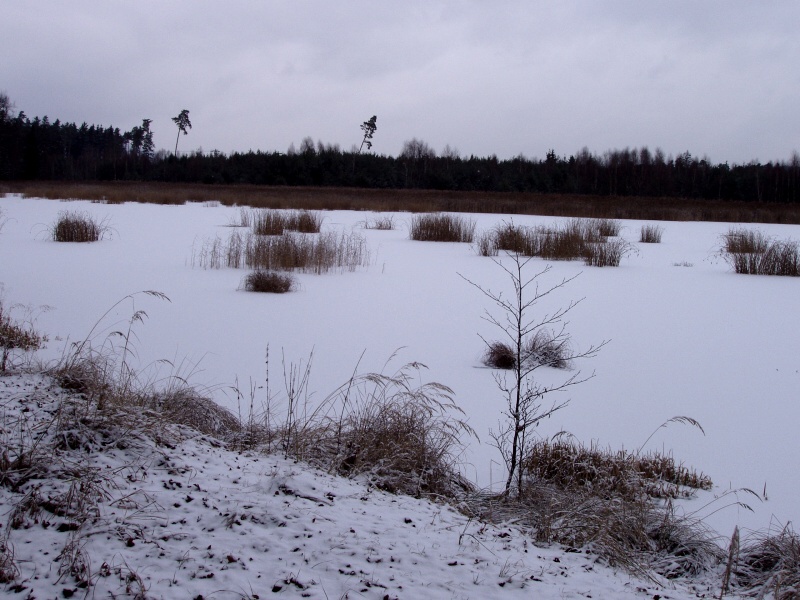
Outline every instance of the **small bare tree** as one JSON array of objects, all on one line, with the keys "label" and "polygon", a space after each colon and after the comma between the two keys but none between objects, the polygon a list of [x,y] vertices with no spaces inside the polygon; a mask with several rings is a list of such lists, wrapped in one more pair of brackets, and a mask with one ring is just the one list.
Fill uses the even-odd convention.
[{"label": "small bare tree", "polygon": [[570,301],[566,306],[545,314],[533,314],[535,306],[546,297],[562,289],[577,276],[566,278],[552,285],[541,283],[552,267],[548,265],[530,276],[525,271],[532,258],[508,252],[509,266],[499,258],[491,258],[509,277],[513,286],[513,294],[507,296],[493,291],[460,275],[463,279],[476,288],[501,310],[499,316],[486,309],[483,318],[502,332],[504,341],[491,343],[482,337],[488,352],[494,351],[500,343],[510,348],[510,358],[503,366],[512,373],[495,373],[494,378],[505,399],[504,420],[500,422],[498,430],[490,432],[494,445],[500,451],[508,471],[504,494],[509,495],[516,477],[518,493],[523,489],[523,472],[522,463],[526,454],[529,433],[540,421],[566,406],[570,399],[545,403],[545,397],[591,379],[594,375],[583,376],[580,371],[573,372],[560,383],[548,387],[534,380],[533,374],[539,368],[553,365],[553,361],[541,359],[535,340],[544,332],[550,343],[560,349],[559,361],[570,362],[574,359],[594,357],[607,341],[591,346],[587,350],[579,352],[572,349],[564,317],[583,300]]}]

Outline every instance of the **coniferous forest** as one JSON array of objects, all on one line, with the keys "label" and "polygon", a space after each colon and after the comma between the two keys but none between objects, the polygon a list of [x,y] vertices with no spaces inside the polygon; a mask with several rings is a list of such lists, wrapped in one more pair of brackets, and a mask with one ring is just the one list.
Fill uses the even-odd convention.
[{"label": "coniferous forest", "polygon": [[[503,192],[522,192],[699,199],[775,203],[797,203],[800,199],[800,157],[797,153],[781,163],[716,164],[686,152],[673,157],[649,148],[610,150],[599,156],[584,149],[566,157],[551,151],[542,159],[519,156],[510,158],[463,156],[448,147],[439,154],[421,139],[407,141],[398,157],[371,152],[370,143],[344,151],[337,145],[304,139],[297,150],[233,152],[155,152],[149,118],[127,132],[115,127],[52,121],[47,116],[30,118],[22,111],[16,113],[7,95],[0,94],[0,181],[148,181],[217,184],[239,184]],[[366,125],[376,126],[373,118],[362,125],[363,132]]]}]

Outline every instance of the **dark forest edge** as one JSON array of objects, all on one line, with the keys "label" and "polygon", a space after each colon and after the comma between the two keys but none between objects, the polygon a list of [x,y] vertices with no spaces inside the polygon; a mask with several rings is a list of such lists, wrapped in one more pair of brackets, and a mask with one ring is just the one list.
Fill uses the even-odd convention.
[{"label": "dark forest edge", "polygon": [[235,152],[227,155],[219,151],[175,153],[154,150],[149,118],[127,132],[111,127],[50,121],[48,117],[29,119],[23,111],[16,114],[7,95],[0,93],[0,190],[35,196],[173,203],[189,200],[218,200],[224,204],[283,207],[429,211],[434,210],[673,220],[707,220],[800,223],[800,156],[795,152],[788,161],[739,165],[719,164],[684,153],[674,157],[644,148],[606,151],[601,157],[584,149],[571,156],[559,157],[551,150],[543,160],[532,158],[463,157],[449,146],[439,156],[426,142],[416,139],[407,141],[398,157],[364,152],[358,147],[343,152],[339,146],[304,139],[298,150]]}]

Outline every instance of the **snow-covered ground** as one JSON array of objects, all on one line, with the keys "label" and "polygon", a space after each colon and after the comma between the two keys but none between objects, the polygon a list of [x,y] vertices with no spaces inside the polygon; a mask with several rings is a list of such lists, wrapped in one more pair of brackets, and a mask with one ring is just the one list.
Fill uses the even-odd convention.
[{"label": "snow-covered ground", "polygon": [[[142,290],[162,291],[172,302],[141,296],[114,309],[101,328],[104,333],[123,326],[135,310],[145,310],[149,318],[136,327],[139,365],[168,358],[178,373],[210,387],[217,402],[241,411],[231,386],[265,385],[267,345],[270,351],[270,384],[273,390],[282,382],[281,357],[296,363],[314,353],[310,389],[323,397],[350,376],[363,353],[358,371],[392,370],[411,360],[426,363],[430,379],[449,385],[481,439],[472,441],[464,458],[464,474],[486,488],[504,480],[500,458],[489,442],[489,431],[501,419],[502,401],[489,370],[479,364],[484,338],[497,337],[480,315],[492,305],[460,275],[496,291],[509,290],[510,282],[499,267],[464,244],[421,243],[408,240],[408,214],[395,215],[396,231],[361,230],[366,213],[337,211],[324,213],[324,228],[361,231],[372,253],[372,266],[350,273],[298,276],[300,290],[284,295],[252,294],[237,290],[244,271],[192,269],[192,253],[206,237],[227,235],[239,209],[210,205],[161,206],[138,204],[110,205],[4,197],[0,205],[8,220],[0,235],[0,276],[7,302],[31,306],[38,328],[52,337],[43,357],[59,357],[68,342],[83,339],[106,310],[128,294]],[[638,249],[617,268],[589,268],[578,262],[555,262],[545,281],[580,275],[540,307],[542,311],[585,298],[570,315],[569,331],[577,349],[610,339],[599,355],[578,365],[585,375],[594,371],[597,376],[570,391],[571,404],[539,427],[544,437],[565,429],[581,440],[615,448],[637,449],[664,421],[681,414],[699,420],[706,432],[675,424],[659,430],[646,447],[673,451],[676,458],[709,474],[717,486],[685,504],[684,511],[699,511],[725,537],[736,525],[757,530],[798,518],[800,447],[795,434],[800,410],[800,280],[793,278],[735,275],[715,253],[730,224],[665,222],[662,244],[638,244],[640,222],[625,220],[622,235]],[[57,244],[48,240],[47,231],[61,210],[86,210],[112,227],[105,241],[92,244]],[[800,239],[799,226],[763,225],[753,226],[775,237]],[[502,215],[472,215],[480,232],[510,219]],[[765,499],[739,493],[754,513],[732,504],[737,498],[724,492],[747,487]],[[558,219],[516,215],[517,225],[550,224]],[[291,466],[262,460],[262,467],[289,474]],[[297,474],[300,485],[311,485],[314,476]],[[556,380],[564,374],[554,371],[542,376]],[[398,357],[385,367],[386,360],[399,348]],[[545,264],[535,259],[529,268],[540,269]],[[466,591],[452,593],[452,598],[473,595]],[[412,502],[388,497],[386,503]]]},{"label": "snow-covered ground", "polygon": [[[29,507],[50,503],[50,509],[11,513],[11,506],[25,501],[0,485],[0,500],[7,543],[18,571],[13,585],[1,585],[10,598],[138,598],[247,599],[282,597],[326,599],[365,598],[379,599],[594,598],[686,599],[710,596],[718,584],[639,580],[601,565],[595,556],[582,551],[535,547],[525,533],[512,526],[491,526],[469,519],[448,506],[382,492],[350,480],[334,477],[274,455],[229,452],[193,430],[175,426],[156,427],[160,445],[131,425],[82,430],[77,421],[62,424],[59,435],[82,441],[46,466],[62,478],[33,481],[36,499]],[[23,422],[42,437],[54,414],[69,415],[68,400],[47,378],[15,375],[0,377],[0,408],[5,419]]]}]

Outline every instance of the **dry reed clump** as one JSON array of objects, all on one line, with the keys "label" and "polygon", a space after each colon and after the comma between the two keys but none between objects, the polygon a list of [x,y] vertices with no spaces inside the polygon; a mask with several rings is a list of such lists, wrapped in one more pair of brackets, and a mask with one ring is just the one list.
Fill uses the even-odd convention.
[{"label": "dry reed clump", "polygon": [[653,453],[646,456],[585,447],[579,444],[557,440],[532,443],[523,461],[524,484],[520,492],[512,496],[479,495],[467,499],[466,504],[473,515],[497,522],[511,520],[531,528],[538,542],[560,544],[573,548],[585,548],[612,565],[644,578],[652,577],[652,572],[668,579],[699,574],[720,564],[723,554],[712,531],[699,520],[676,514],[671,499],[690,496],[694,489],[708,489],[712,484],[707,477],[675,463],[671,457]]},{"label": "dry reed clump", "polygon": [[380,215],[372,218],[367,218],[364,222],[364,229],[381,230],[395,230],[394,215]]},{"label": "dry reed clump", "polygon": [[536,255],[536,236],[534,232],[531,228],[516,225],[512,222],[505,222],[495,227],[492,232],[497,249],[515,253],[525,256],[532,256]]},{"label": "dry reed clump", "polygon": [[652,224],[645,224],[641,226],[640,237],[640,243],[661,243],[663,231],[663,227]]},{"label": "dry reed clump", "polygon": [[651,498],[689,498],[697,489],[708,490],[713,485],[709,477],[675,462],[674,457],[656,452],[652,452],[642,455],[621,450],[616,452],[570,441],[538,440],[531,444],[529,453],[524,460],[525,474],[532,486],[540,483],[551,484],[566,490],[585,490],[604,497],[615,497],[635,500],[643,496]]},{"label": "dry reed clump", "polygon": [[584,491],[563,490],[555,486],[530,486],[518,501],[527,508],[526,521],[535,531],[537,540],[544,543],[557,543],[574,548],[584,548],[600,557],[611,566],[620,567],[639,577],[652,578],[652,573],[670,579],[698,575],[711,569],[720,563],[723,554],[716,542],[714,532],[699,520],[682,516],[676,513],[671,500],[659,505],[647,498],[629,499],[608,497]]},{"label": "dry reed clump", "polygon": [[756,533],[744,542],[739,550],[731,556],[732,563],[729,567],[732,574],[733,584],[761,598],[765,597],[769,594],[777,600],[794,600],[800,597],[800,537],[792,528],[790,524],[784,527],[772,528],[766,532]]},{"label": "dry reed clump", "polygon": [[410,239],[418,241],[458,242],[473,243],[476,225],[474,220],[459,216],[441,213],[416,215],[412,217],[410,228]]},{"label": "dry reed clump", "polygon": [[547,260],[572,260],[585,257],[587,245],[594,243],[601,243],[605,241],[586,219],[571,219],[562,226],[536,231],[539,239],[539,244],[537,256]]},{"label": "dry reed clump", "polygon": [[356,233],[344,233],[327,232],[316,235],[296,233],[285,233],[279,236],[265,236],[233,231],[225,242],[218,236],[205,240],[192,251],[192,266],[202,268],[246,268],[269,271],[297,270],[303,272],[321,274],[334,269],[352,271],[369,265],[370,253],[364,237]]},{"label": "dry reed clump", "polygon": [[747,274],[789,276],[800,276],[800,244],[794,240],[774,240],[759,231],[740,228],[734,228],[722,236],[722,246],[720,252],[725,260],[731,265],[736,273]]},{"label": "dry reed clump", "polygon": [[73,211],[61,211],[55,223],[50,228],[51,239],[57,242],[95,242],[101,240],[105,234],[109,232],[110,228],[107,223],[107,220],[98,221],[87,212]]},{"label": "dry reed clump", "polygon": [[332,231],[315,236],[300,234],[287,234],[280,236],[248,236],[245,241],[242,259],[247,268],[271,270],[296,270],[309,273],[322,274],[334,269],[353,271],[359,267],[368,265],[370,258],[365,239],[357,233],[343,233],[338,235]]},{"label": "dry reed clump", "polygon": [[306,406],[302,384],[296,385],[297,377],[289,377],[294,383],[287,384],[288,408],[286,418],[275,426],[275,431],[270,437],[279,440],[282,448],[287,454],[342,475],[363,477],[378,488],[392,492],[420,496],[427,495],[456,497],[473,486],[458,471],[458,460],[464,448],[462,437],[475,434],[461,417],[463,412],[454,401],[451,389],[437,382],[418,384],[422,363],[410,363],[392,375],[378,374],[355,375],[326,398],[312,411]]},{"label": "dry reed clump", "polygon": [[510,370],[515,368],[517,364],[516,352],[510,345],[504,342],[495,341],[487,344],[482,360],[483,364],[490,367],[499,369]]},{"label": "dry reed clump", "polygon": [[619,239],[614,240],[601,243],[590,243],[585,246],[584,251],[584,261],[587,266],[605,267],[607,266],[618,267],[622,259],[631,251],[631,247],[625,240]]},{"label": "dry reed clump", "polygon": [[[303,233],[319,233],[323,220],[320,213],[306,210],[288,211],[266,209],[256,209],[251,211],[248,220],[255,235],[281,235],[286,231],[297,231]],[[242,218],[242,223],[246,220]]]},{"label": "dry reed clump", "polygon": [[242,288],[247,291],[253,292],[272,293],[285,293],[291,291],[296,285],[295,279],[291,275],[283,273],[279,273],[268,271],[258,270],[252,272],[245,276],[242,284]]},{"label": "dry reed clump", "polygon": [[602,218],[593,219],[591,223],[592,227],[597,230],[598,235],[604,237],[612,237],[619,236],[622,228],[620,221],[614,219]]},{"label": "dry reed clump", "polygon": [[523,352],[523,359],[531,363],[561,369],[568,369],[571,365],[570,357],[574,355],[568,337],[561,335],[557,335],[552,331],[545,329],[539,329],[535,334],[527,338]]},{"label": "dry reed clump", "polygon": [[0,372],[6,372],[10,360],[15,351],[26,353],[40,349],[47,341],[47,336],[37,332],[31,322],[20,322],[12,317],[11,312],[0,297]]},{"label": "dry reed clump", "polygon": [[[526,366],[549,366],[554,368],[565,369],[570,367],[573,354],[569,341],[565,336],[558,336],[550,330],[541,329],[526,339],[520,354]],[[482,360],[484,365],[497,369],[510,370],[516,368],[517,356],[516,349],[507,343],[498,341],[488,342]]]},{"label": "dry reed clump", "polygon": [[758,230],[749,230],[744,228],[736,227],[731,229],[721,237],[723,244],[722,251],[728,254],[735,254],[746,253],[759,254],[765,252],[769,245],[770,239],[762,232]]}]

